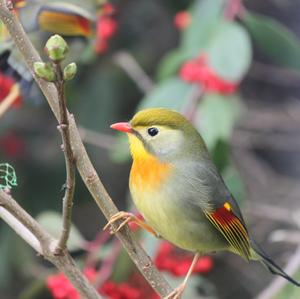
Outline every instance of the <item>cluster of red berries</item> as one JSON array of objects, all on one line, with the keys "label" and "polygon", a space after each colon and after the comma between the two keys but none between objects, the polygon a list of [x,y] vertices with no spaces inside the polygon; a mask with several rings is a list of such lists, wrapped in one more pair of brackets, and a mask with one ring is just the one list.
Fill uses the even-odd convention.
[{"label": "cluster of red berries", "polygon": [[[0,72],[0,102],[1,102],[7,97],[11,90],[13,86],[16,82],[15,81],[12,77],[6,75]],[[14,101],[12,105],[12,106],[16,108],[21,106],[22,102],[22,98],[21,95],[18,95]]]},{"label": "cluster of red berries", "polygon": [[230,82],[222,78],[218,75],[216,73],[211,67],[208,62],[208,58],[206,54],[201,54],[198,58],[190,60],[183,64],[179,72],[181,78],[185,81],[191,83],[198,83],[204,91],[210,92],[214,92],[222,94],[230,94],[235,92],[237,88],[237,82]]},{"label": "cluster of red berries", "polygon": [[[142,299],[146,298],[151,299],[158,299],[159,297],[141,275],[140,273],[136,272],[131,275],[128,281],[119,283],[111,281],[106,281],[98,290],[99,293],[111,299]],[[167,271],[171,273],[175,276],[185,276],[192,262],[192,256],[176,249],[173,245],[167,242],[162,242],[159,247],[157,254],[155,258],[155,263],[158,269]],[[50,291],[54,299],[79,299],[80,297],[77,291],[71,284],[64,274],[60,273],[47,278],[47,287]],[[213,268],[213,262],[211,258],[207,256],[204,256],[199,259],[193,271],[194,274],[199,273],[207,273]],[[85,268],[84,273],[90,282],[94,283],[97,276],[97,271],[93,268]]]},{"label": "cluster of red berries", "polygon": [[[155,260],[154,260],[156,265],[159,270],[163,270],[167,271],[171,273],[175,276],[185,276],[187,273],[191,265],[193,259],[192,255],[186,253],[178,249],[168,242],[162,242],[158,250]],[[208,273],[212,269],[213,265],[213,261],[211,257],[207,256],[204,256],[199,258],[193,270],[193,274],[200,273]]]},{"label": "cluster of red berries", "polygon": [[96,38],[95,49],[96,53],[101,54],[105,53],[108,49],[109,41],[115,34],[117,30],[118,26],[117,22],[116,21],[113,17],[115,13],[115,9],[113,5],[106,3],[108,4],[104,4],[102,8],[99,16],[97,20],[96,29]]},{"label": "cluster of red berries", "polygon": [[[118,283],[112,281],[108,281],[102,284],[102,285],[98,290],[99,293],[111,299],[142,299],[146,298],[153,299],[159,299],[159,298],[145,280],[139,273],[134,273],[130,278],[128,282],[124,282]],[[55,275],[49,276],[47,280],[47,287],[51,294],[54,299],[81,299],[79,294],[69,281],[64,274],[60,273]],[[84,270],[84,274],[91,283],[95,282],[97,275],[97,271],[93,268],[88,268]]]}]

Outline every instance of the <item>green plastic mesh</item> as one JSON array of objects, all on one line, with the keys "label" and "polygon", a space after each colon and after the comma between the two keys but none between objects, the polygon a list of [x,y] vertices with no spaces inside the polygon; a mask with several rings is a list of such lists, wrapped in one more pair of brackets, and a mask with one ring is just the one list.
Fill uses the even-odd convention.
[{"label": "green plastic mesh", "polygon": [[15,171],[13,167],[7,163],[0,163],[0,189],[8,188],[12,188],[13,186],[17,186],[17,179]]}]

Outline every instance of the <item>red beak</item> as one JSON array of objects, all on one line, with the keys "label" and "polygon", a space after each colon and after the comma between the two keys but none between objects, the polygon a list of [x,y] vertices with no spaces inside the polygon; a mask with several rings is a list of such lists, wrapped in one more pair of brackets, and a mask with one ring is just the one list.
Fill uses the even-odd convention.
[{"label": "red beak", "polygon": [[110,127],[113,129],[123,132],[127,133],[131,133],[133,132],[132,125],[131,127],[130,123],[126,122],[121,122],[113,124]]}]

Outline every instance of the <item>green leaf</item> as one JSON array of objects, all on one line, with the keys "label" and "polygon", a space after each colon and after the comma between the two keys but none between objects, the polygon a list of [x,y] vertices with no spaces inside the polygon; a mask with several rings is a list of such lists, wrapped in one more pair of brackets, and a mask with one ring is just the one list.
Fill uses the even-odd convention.
[{"label": "green leaf", "polygon": [[226,141],[230,138],[235,121],[240,113],[240,104],[237,97],[233,96],[224,96],[216,94],[206,94],[200,104],[198,109],[197,118],[195,122],[195,126],[199,129],[207,145],[209,150],[212,151],[218,140],[222,140]]},{"label": "green leaf", "polygon": [[239,204],[242,204],[245,197],[245,187],[238,171],[231,165],[230,165],[222,172],[222,176],[226,185],[236,200],[237,200]]},{"label": "green leaf", "polygon": [[146,108],[161,107],[181,111],[184,106],[189,95],[192,91],[193,85],[187,83],[175,77],[173,77],[164,81],[160,84],[142,100],[137,110],[141,110]]},{"label": "green leaf", "polygon": [[[37,221],[52,235],[56,238],[59,238],[61,234],[62,228],[62,215],[59,213],[52,211],[47,211],[42,213],[37,216]],[[78,230],[75,226],[76,225],[72,224],[71,229],[70,235],[68,241],[68,249],[71,251],[82,249],[83,245],[86,241]]]},{"label": "green leaf", "polygon": [[241,80],[242,78],[248,70],[251,63],[252,53],[250,38],[246,30],[238,24],[234,22],[230,22],[220,21],[218,24],[206,51],[209,56],[209,63],[219,76],[227,80],[234,82]]},{"label": "green leaf", "polygon": [[300,41],[295,34],[286,27],[275,20],[269,17],[264,16],[259,14],[249,13],[249,12],[243,15],[242,20],[248,29],[254,41],[261,50],[272,59],[278,63],[284,66],[297,69],[300,69]]},{"label": "green leaf", "polygon": [[189,10],[193,19],[191,23],[182,34],[182,46],[186,51],[192,55],[197,55],[201,49],[205,47],[209,41],[214,30],[216,25],[221,17],[223,8],[224,2],[223,0],[213,0],[215,1],[207,0],[200,1],[196,1]]},{"label": "green leaf", "polygon": [[172,51],[165,55],[162,60],[158,66],[157,77],[158,81],[161,81],[175,74],[178,70],[181,65],[187,60],[191,58],[192,58],[189,52],[188,54],[184,49],[179,48]]},{"label": "green leaf", "polygon": [[212,159],[216,166],[219,171],[220,172],[221,172],[229,165],[230,161],[229,159],[230,155],[230,150],[228,142],[224,140],[218,140],[211,152],[210,152]]},{"label": "green leaf", "polygon": [[[166,55],[159,66],[158,71],[158,79],[161,80],[176,73],[181,65],[187,60],[194,58],[200,54],[202,50],[208,54],[209,58],[209,63],[219,76],[229,81],[233,81],[233,82],[241,80],[250,67],[252,56],[252,50],[250,38],[248,32],[241,26],[235,22],[228,22],[219,18],[209,25],[211,29],[202,34],[202,30],[194,28],[194,34],[189,37],[190,41],[186,44],[183,42],[182,46]],[[205,39],[202,35],[206,34]]]}]

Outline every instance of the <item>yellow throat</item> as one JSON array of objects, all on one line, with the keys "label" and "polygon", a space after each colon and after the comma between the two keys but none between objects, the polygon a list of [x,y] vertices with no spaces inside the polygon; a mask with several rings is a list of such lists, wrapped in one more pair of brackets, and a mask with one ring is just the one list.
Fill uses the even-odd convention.
[{"label": "yellow throat", "polygon": [[158,190],[163,182],[169,177],[172,166],[170,163],[161,162],[160,160],[148,152],[145,148],[142,142],[135,136],[131,134],[128,134],[129,137],[130,149],[133,160],[133,162],[130,174],[130,185],[137,189],[147,189],[147,191]]}]

